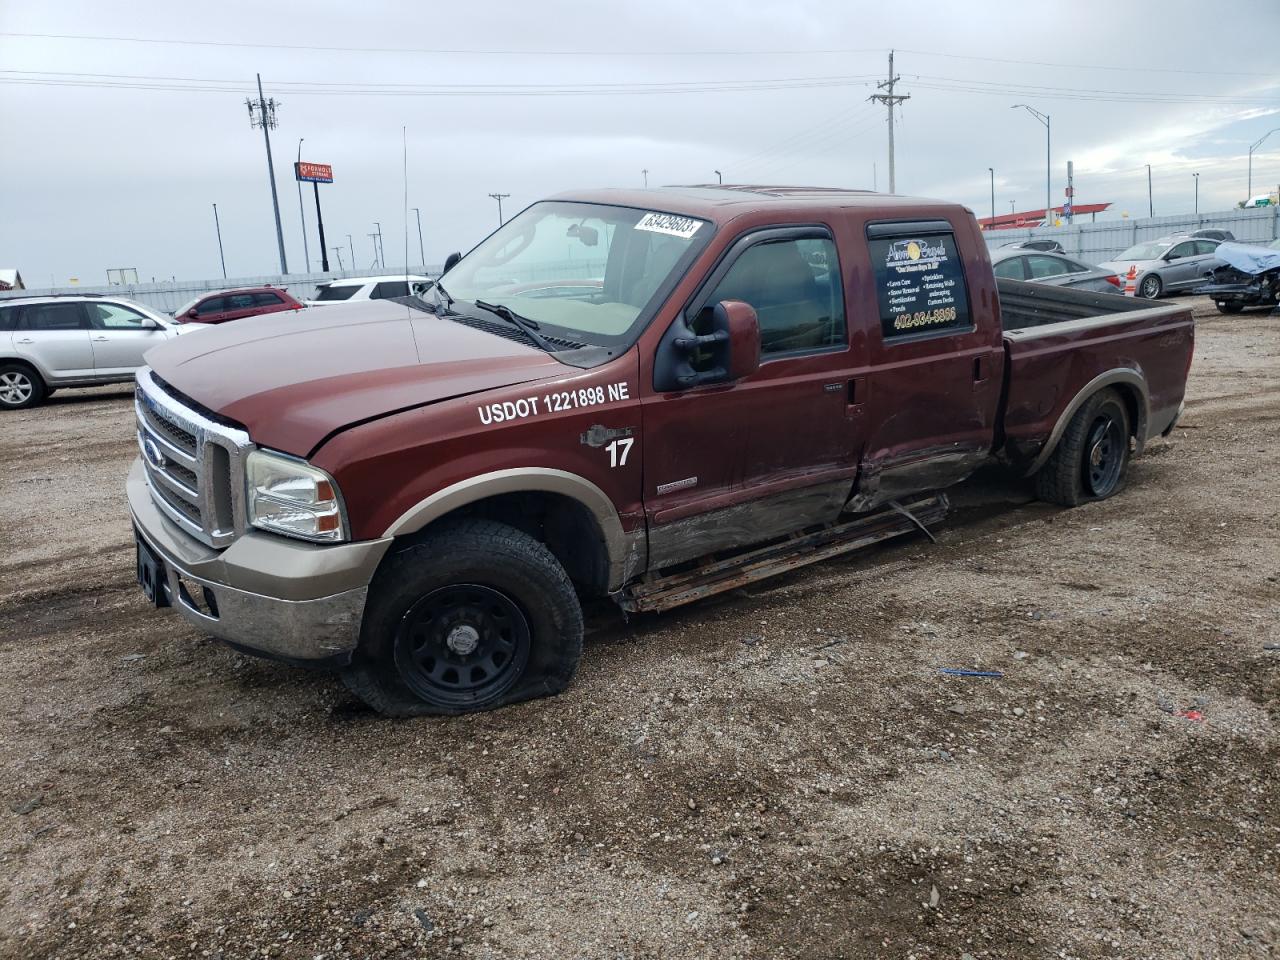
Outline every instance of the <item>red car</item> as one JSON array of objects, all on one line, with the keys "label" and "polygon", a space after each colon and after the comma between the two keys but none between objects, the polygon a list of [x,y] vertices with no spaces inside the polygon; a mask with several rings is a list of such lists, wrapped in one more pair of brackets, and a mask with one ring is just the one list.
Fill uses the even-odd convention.
[{"label": "red car", "polygon": [[192,322],[215,324],[247,317],[290,310],[304,310],[304,305],[289,295],[285,290],[271,287],[256,287],[223,291],[208,294],[189,303],[174,313],[174,317],[179,323]]}]

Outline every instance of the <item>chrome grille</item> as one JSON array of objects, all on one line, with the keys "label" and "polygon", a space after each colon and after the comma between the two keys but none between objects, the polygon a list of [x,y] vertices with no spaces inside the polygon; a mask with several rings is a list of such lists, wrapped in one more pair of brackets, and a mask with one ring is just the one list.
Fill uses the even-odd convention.
[{"label": "chrome grille", "polygon": [[219,423],[168,393],[156,380],[147,367],[138,372],[135,394],[137,438],[152,499],[160,510],[186,532],[214,548],[228,546],[246,527],[243,462],[252,445],[245,431]]}]

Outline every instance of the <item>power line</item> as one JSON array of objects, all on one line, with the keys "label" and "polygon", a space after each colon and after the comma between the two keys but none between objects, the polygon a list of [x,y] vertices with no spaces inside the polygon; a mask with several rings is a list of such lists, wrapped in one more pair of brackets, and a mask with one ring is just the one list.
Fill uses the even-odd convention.
[{"label": "power line", "polygon": [[[637,50],[583,50],[561,49],[537,50],[501,48],[447,48],[322,45],[121,36],[0,31],[0,37],[26,39],[129,43],[159,45],[219,47],[326,52],[414,54],[430,55],[616,58],[621,57],[699,57],[722,56],[743,57],[883,55],[888,51],[884,48],[749,49],[677,50],[669,48]],[[902,49],[904,53],[920,56],[1050,68],[1231,76],[1272,77],[1273,73],[1236,71],[1192,70],[1181,67],[1167,68],[1133,65],[1067,63],[965,55],[928,50]]]}]

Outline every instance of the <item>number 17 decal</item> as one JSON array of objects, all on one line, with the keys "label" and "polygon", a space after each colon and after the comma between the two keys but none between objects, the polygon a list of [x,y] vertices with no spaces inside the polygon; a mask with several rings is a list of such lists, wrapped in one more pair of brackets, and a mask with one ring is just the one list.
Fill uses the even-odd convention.
[{"label": "number 17 decal", "polygon": [[610,442],[606,447],[610,456],[610,467],[614,468],[626,465],[627,459],[631,448],[634,442],[634,438],[622,438]]}]

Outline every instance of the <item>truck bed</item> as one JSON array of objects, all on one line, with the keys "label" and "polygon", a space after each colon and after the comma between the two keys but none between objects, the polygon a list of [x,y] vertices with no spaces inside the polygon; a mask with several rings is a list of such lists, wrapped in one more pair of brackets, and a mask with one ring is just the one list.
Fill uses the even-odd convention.
[{"label": "truck bed", "polygon": [[1194,340],[1194,323],[1189,306],[1065,289],[1035,283],[998,279],[998,285],[1006,355],[1006,396],[1003,447],[1008,458],[1033,470],[1047,442],[1056,441],[1063,417],[1077,400],[1107,385],[1116,387],[1129,401],[1139,450],[1148,439],[1167,430],[1176,419],[1182,403]]}]

